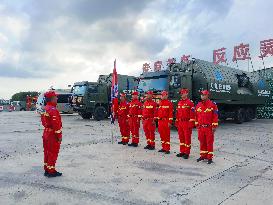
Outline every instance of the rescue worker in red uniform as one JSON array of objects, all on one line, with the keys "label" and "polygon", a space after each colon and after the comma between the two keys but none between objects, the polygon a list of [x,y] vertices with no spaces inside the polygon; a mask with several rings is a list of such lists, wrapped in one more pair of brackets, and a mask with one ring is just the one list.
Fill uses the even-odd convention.
[{"label": "rescue worker in red uniform", "polygon": [[158,119],[158,131],[160,135],[162,147],[162,149],[158,151],[160,152],[164,152],[166,154],[170,154],[170,129],[172,124],[173,118],[173,106],[172,102],[168,100],[168,92],[166,91],[162,91],[161,96],[161,100],[159,104],[157,119]]},{"label": "rescue worker in red uniform", "polygon": [[61,142],[62,140],[62,122],[60,114],[56,107],[57,105],[57,94],[53,91],[49,91],[44,94],[44,96],[46,100],[46,105],[42,114],[41,112],[41,121],[44,128],[43,136],[44,158],[44,168],[45,172],[44,175],[48,177],[55,177],[60,176],[63,174],[61,173],[56,171],[55,166],[57,160]]},{"label": "rescue worker in red uniform", "polygon": [[209,91],[205,90],[204,90],[202,91],[201,92],[201,99],[202,101],[198,103],[195,110],[196,110],[196,120],[195,124],[198,129],[198,137],[200,144],[200,158],[197,159],[197,162],[207,159],[208,160],[207,164],[212,164],[213,154],[214,133],[218,125],[218,109],[216,104],[209,99]]},{"label": "rescue worker in red uniform", "polygon": [[156,130],[155,120],[157,109],[157,103],[156,103],[152,100],[153,94],[153,92],[152,91],[148,91],[146,94],[145,103],[144,101],[142,112],[142,117],[143,127],[147,142],[147,146],[144,147],[144,149],[154,150],[155,148],[155,128]]},{"label": "rescue worker in red uniform", "polygon": [[187,89],[181,89],[180,93],[181,95],[181,99],[178,103],[177,107],[176,120],[176,126],[178,130],[178,132],[180,143],[180,153],[175,156],[179,157],[183,157],[184,159],[188,159],[190,154],[191,146],[191,140],[192,130],[194,126],[195,122],[195,109],[194,104],[188,97],[189,90]]},{"label": "rescue worker in red uniform", "polygon": [[129,120],[129,124],[130,132],[132,136],[132,143],[127,145],[130,146],[137,147],[139,142],[139,134],[140,122],[142,111],[142,104],[138,99],[138,92],[134,91],[132,94],[132,100],[129,104],[129,112],[128,116]]},{"label": "rescue worker in red uniform", "polygon": [[117,114],[120,131],[122,139],[118,144],[122,144],[124,145],[128,144],[130,136],[130,131],[128,121],[128,119],[129,105],[126,100],[126,95],[123,93],[121,93],[120,96],[120,102],[117,110]]}]

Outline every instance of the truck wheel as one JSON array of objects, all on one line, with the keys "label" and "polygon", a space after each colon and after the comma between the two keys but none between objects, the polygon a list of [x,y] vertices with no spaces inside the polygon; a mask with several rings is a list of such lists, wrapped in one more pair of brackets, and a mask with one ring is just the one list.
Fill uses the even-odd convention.
[{"label": "truck wheel", "polygon": [[89,119],[93,116],[92,115],[91,113],[83,112],[85,113],[82,112],[78,114],[84,119]]},{"label": "truck wheel", "polygon": [[98,121],[105,119],[107,115],[107,111],[103,106],[99,106],[95,108],[94,115],[94,119]]},{"label": "truck wheel", "polygon": [[237,124],[242,124],[245,120],[245,110],[243,108],[239,108],[235,113],[235,118],[234,119]]},{"label": "truck wheel", "polygon": [[252,108],[247,108],[246,112],[245,113],[245,121],[248,122],[252,120],[253,118],[254,113]]}]

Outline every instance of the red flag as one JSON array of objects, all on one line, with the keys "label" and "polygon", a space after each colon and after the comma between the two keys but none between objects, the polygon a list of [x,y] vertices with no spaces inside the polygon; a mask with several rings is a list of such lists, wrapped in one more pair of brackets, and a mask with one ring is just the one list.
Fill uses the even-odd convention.
[{"label": "red flag", "polygon": [[116,114],[118,107],[118,77],[116,69],[116,59],[114,62],[114,66],[112,75],[112,79],[111,96],[112,106],[111,119],[111,123],[114,123]]}]

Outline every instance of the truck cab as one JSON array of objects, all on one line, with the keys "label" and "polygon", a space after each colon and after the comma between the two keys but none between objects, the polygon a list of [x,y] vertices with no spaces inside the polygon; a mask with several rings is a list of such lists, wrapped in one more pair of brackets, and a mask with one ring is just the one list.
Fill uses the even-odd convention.
[{"label": "truck cab", "polygon": [[93,117],[97,120],[102,120],[109,116],[109,100],[110,102],[109,96],[108,98],[110,92],[109,88],[106,83],[101,83],[84,81],[82,82],[78,82],[74,83],[74,84],[71,91],[72,95],[71,103],[73,107],[74,110],[79,113],[80,116],[84,119],[89,119]]}]

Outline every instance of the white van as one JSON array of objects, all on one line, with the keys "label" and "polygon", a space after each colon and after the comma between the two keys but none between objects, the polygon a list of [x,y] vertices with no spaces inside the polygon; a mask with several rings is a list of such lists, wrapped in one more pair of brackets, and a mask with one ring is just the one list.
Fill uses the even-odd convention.
[{"label": "white van", "polygon": [[[56,91],[56,92],[58,95],[57,105],[57,109],[58,109],[60,113],[70,114],[74,113],[73,110],[73,108],[69,102],[71,98],[72,94],[73,93],[68,93],[60,92]],[[44,111],[45,102],[44,93],[46,92],[41,92],[39,96],[38,97],[36,104],[36,109],[37,113],[40,113]]]}]

